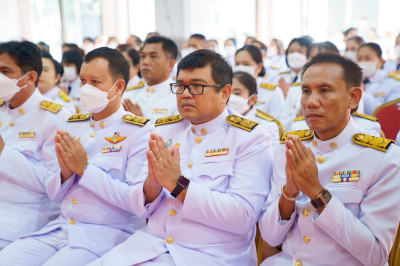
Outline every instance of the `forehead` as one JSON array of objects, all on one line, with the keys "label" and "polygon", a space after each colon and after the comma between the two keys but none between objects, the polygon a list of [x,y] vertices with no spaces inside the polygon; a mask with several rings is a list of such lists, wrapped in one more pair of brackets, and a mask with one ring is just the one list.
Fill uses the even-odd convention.
[{"label": "forehead", "polygon": [[82,66],[80,74],[81,76],[90,75],[94,75],[106,77],[111,75],[109,71],[109,61],[104,58],[99,57],[97,58],[91,60],[91,61],[82,63]]},{"label": "forehead", "polygon": [[150,53],[155,52],[157,53],[164,54],[164,52],[162,48],[162,43],[160,42],[158,43],[153,43],[145,44],[141,51],[143,53]]},{"label": "forehead", "polygon": [[180,71],[177,78],[178,81],[189,82],[194,81],[198,81],[202,80],[208,83],[215,83],[215,82],[212,77],[211,72],[211,67],[212,66],[208,65],[202,68],[186,69],[180,70]]},{"label": "forehead", "polygon": [[346,83],[344,77],[343,72],[343,68],[339,64],[333,63],[319,63],[311,66],[306,70],[303,76],[302,80],[303,86],[309,86],[321,84],[334,84],[339,85],[338,82],[345,86]]},{"label": "forehead", "polygon": [[20,70],[19,66],[16,63],[13,57],[8,54],[9,53],[3,52],[1,53],[0,54],[0,67],[3,68],[18,69]]},{"label": "forehead", "polygon": [[46,58],[42,57],[42,61],[43,67],[49,67],[54,68],[52,61],[48,58]]},{"label": "forehead", "polygon": [[238,60],[247,60],[255,62],[251,56],[251,55],[248,51],[244,50],[243,50],[239,52],[238,52],[235,57]]},{"label": "forehead", "polygon": [[376,50],[374,50],[368,46],[365,46],[361,47],[358,51],[358,53],[367,54],[369,54],[377,56],[376,52],[374,51]]}]

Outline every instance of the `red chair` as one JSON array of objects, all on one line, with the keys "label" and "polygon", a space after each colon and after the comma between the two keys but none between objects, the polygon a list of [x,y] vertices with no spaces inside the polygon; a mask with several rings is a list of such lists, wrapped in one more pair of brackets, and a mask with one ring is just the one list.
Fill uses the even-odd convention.
[{"label": "red chair", "polygon": [[373,116],[377,117],[381,126],[382,131],[384,132],[386,138],[395,140],[398,132],[399,132],[400,128],[400,98],[386,103],[378,107],[374,112]]}]

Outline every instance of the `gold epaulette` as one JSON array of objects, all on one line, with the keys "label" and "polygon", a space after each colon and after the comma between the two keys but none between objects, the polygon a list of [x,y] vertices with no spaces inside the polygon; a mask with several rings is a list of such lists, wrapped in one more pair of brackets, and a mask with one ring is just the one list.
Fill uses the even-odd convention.
[{"label": "gold epaulette", "polygon": [[281,143],[285,143],[286,140],[288,135],[297,135],[301,141],[306,140],[307,140],[313,137],[314,136],[314,132],[312,130],[306,129],[308,130],[302,130],[286,132],[282,135],[281,139]]},{"label": "gold epaulette", "polygon": [[389,73],[388,75],[389,77],[394,79],[398,81],[400,81],[400,77],[394,73]]},{"label": "gold epaulette", "polygon": [[275,90],[276,86],[275,84],[269,83],[261,83],[260,86],[262,88],[270,90]]},{"label": "gold epaulette", "polygon": [[157,126],[169,124],[178,122],[184,119],[183,118],[180,114],[176,114],[178,115],[174,115],[166,117],[158,118],[155,124],[155,126]]},{"label": "gold epaulette", "polygon": [[128,123],[134,124],[136,125],[143,126],[151,119],[133,115],[127,114],[129,115],[124,115],[122,118],[122,120]]},{"label": "gold epaulette", "polygon": [[78,113],[80,114],[75,114],[69,117],[70,118],[66,121],[69,122],[73,122],[84,121],[90,118],[91,117],[91,113],[87,114]]},{"label": "gold epaulette", "polygon": [[67,94],[62,91],[59,91],[58,94],[63,101],[66,102],[71,102],[71,100],[68,96]]},{"label": "gold epaulette", "polygon": [[235,126],[250,132],[252,131],[254,127],[256,127],[259,123],[245,118],[237,115],[228,115],[226,119],[227,122]]},{"label": "gold epaulette", "polygon": [[303,83],[299,82],[295,82],[297,83],[292,83],[290,86],[292,87],[299,86]]},{"label": "gold epaulette", "polygon": [[0,101],[0,106],[2,106],[3,105],[5,101],[1,100]]},{"label": "gold epaulette", "polygon": [[352,138],[354,143],[367,147],[386,152],[391,143],[395,142],[394,141],[389,139],[384,138],[365,134],[361,133],[355,133]]},{"label": "gold epaulette", "polygon": [[281,69],[277,66],[270,66],[270,68],[275,70],[279,70]]},{"label": "gold epaulette", "polygon": [[258,109],[256,109],[256,116],[267,121],[274,122],[277,124],[279,131],[279,136],[283,136],[282,135],[284,132],[284,127],[282,123],[279,120],[265,112]]},{"label": "gold epaulette", "polygon": [[300,117],[296,117],[294,120],[294,122],[302,121],[305,120],[304,116],[298,116]]},{"label": "gold epaulette", "polygon": [[126,88],[125,91],[129,91],[137,89],[142,88],[145,86],[146,82],[144,81],[140,81],[137,85],[129,87]]},{"label": "gold epaulette", "polygon": [[290,72],[290,70],[286,70],[288,71],[279,72],[279,75],[289,74]]},{"label": "gold epaulette", "polygon": [[370,120],[376,122],[378,121],[378,118],[376,117],[365,114],[357,113],[358,112],[353,112],[353,113],[355,116]]},{"label": "gold epaulette", "polygon": [[50,111],[54,113],[58,113],[60,109],[64,106],[47,100],[45,100],[41,102],[39,106],[43,109],[46,110]]}]

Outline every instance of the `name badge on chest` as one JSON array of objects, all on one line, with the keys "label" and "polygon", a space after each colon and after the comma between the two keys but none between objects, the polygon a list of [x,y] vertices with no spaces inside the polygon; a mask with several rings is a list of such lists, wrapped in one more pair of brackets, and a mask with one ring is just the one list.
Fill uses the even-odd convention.
[{"label": "name badge on chest", "polygon": [[114,145],[112,146],[108,146],[103,148],[102,153],[106,153],[119,152],[121,150],[122,146],[120,145]]},{"label": "name badge on chest", "polygon": [[205,157],[211,157],[215,156],[228,155],[229,149],[230,148],[220,148],[218,149],[211,149],[206,151]]},{"label": "name badge on chest", "polygon": [[34,138],[35,136],[35,132],[19,132],[19,138]]}]

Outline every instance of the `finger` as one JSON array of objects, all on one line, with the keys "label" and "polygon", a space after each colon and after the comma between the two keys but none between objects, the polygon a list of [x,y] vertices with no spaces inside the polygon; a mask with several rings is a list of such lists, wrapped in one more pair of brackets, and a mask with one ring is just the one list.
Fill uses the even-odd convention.
[{"label": "finger", "polygon": [[180,161],[180,155],[179,146],[173,146],[173,159],[176,161]]},{"label": "finger", "polygon": [[294,158],[296,164],[298,164],[302,162],[303,158],[303,154],[298,142],[300,141],[297,136],[288,136],[288,138],[290,142],[290,150],[292,151]]},{"label": "finger", "polygon": [[168,158],[170,154],[168,148],[165,143],[163,139],[160,135],[157,135],[155,138],[158,149],[160,153],[161,158]]},{"label": "finger", "polygon": [[[65,131],[62,131],[60,134],[66,146],[67,146],[71,149],[73,145],[70,139],[70,135]],[[63,144],[64,148],[66,147]]]},{"label": "finger", "polygon": [[313,160],[314,158],[314,162],[316,160],[315,155],[312,151],[311,147],[309,147],[306,149],[309,155]]},{"label": "finger", "polygon": [[156,170],[154,169],[159,167],[159,163],[157,159],[156,158],[156,157],[152,151],[149,151],[148,153],[149,157],[148,155],[149,160],[151,163],[153,171]]},{"label": "finger", "polygon": [[155,140],[149,140],[149,148],[151,152],[152,152],[156,159],[157,160],[159,160],[161,157],[158,147]]},{"label": "finger", "polygon": [[67,160],[68,162],[67,158],[68,160],[68,153],[67,153],[62,145],[63,144],[57,143],[56,146],[57,150],[58,148],[59,154],[60,154],[62,159],[64,162],[64,164]]},{"label": "finger", "polygon": [[59,135],[57,144],[58,144],[62,147],[65,154],[65,156],[66,156],[71,153],[70,147],[69,147],[64,138],[62,134],[60,133]]},{"label": "finger", "polygon": [[304,159],[306,158],[304,157],[308,157],[308,154],[307,149],[300,139],[296,136],[296,138],[294,144],[296,148],[296,149],[299,153],[301,158]]}]

